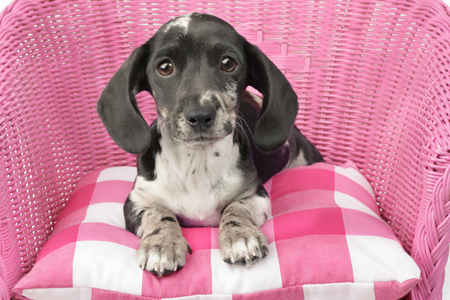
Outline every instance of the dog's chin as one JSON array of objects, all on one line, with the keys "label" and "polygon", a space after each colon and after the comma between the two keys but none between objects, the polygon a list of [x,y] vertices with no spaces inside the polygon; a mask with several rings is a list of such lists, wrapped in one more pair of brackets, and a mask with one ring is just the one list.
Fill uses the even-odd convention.
[{"label": "dog's chin", "polygon": [[206,148],[211,146],[223,139],[226,137],[224,136],[207,136],[202,135],[191,138],[185,139],[181,139],[180,141],[189,147],[194,148]]}]

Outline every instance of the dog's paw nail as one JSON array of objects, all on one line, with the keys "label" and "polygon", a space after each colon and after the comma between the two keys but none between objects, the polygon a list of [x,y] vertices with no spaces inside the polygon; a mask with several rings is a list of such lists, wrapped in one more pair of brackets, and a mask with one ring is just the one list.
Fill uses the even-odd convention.
[{"label": "dog's paw nail", "polygon": [[269,252],[268,248],[264,245],[262,246],[263,252],[263,256],[267,256],[265,255],[269,254]]},{"label": "dog's paw nail", "polygon": [[235,259],[233,253],[231,252],[229,252],[228,256],[232,264],[236,263],[235,262]]},{"label": "dog's paw nail", "polygon": [[245,264],[247,267],[250,266],[253,260],[251,260],[249,255],[247,251],[245,251],[244,250],[243,255],[245,262]]},{"label": "dog's paw nail", "polygon": [[190,246],[188,245],[187,244],[187,248],[190,255],[192,255],[192,250]]},{"label": "dog's paw nail", "polygon": [[248,264],[245,258],[243,257],[241,257],[235,261],[235,264],[244,266],[248,266]]}]

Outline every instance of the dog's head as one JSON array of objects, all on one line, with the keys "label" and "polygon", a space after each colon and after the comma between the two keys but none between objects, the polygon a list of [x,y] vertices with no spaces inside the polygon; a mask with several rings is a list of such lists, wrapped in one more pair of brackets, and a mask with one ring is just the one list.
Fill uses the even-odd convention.
[{"label": "dog's head", "polygon": [[232,133],[236,125],[237,112],[240,98],[247,86],[252,86],[262,93],[264,98],[258,122],[254,132],[255,145],[262,151],[275,150],[286,142],[294,123],[298,108],[297,97],[290,84],[277,67],[255,46],[246,41],[231,25],[220,19],[210,15],[194,13],[176,18],[163,25],[150,40],[139,48],[135,49],[114,75],[102,93],[97,106],[98,112],[110,135],[119,146],[130,153],[139,154],[147,149],[151,141],[150,131],[136,104],[135,94],[145,89],[151,93],[157,104],[159,127],[165,130],[175,139],[193,146],[200,146],[212,143]]}]

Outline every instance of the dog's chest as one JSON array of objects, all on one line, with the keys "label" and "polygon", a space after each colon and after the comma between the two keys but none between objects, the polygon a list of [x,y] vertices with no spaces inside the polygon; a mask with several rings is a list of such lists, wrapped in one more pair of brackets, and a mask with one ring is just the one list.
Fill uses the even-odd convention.
[{"label": "dog's chest", "polygon": [[209,147],[203,148],[190,148],[162,137],[161,144],[162,151],[155,158],[156,179],[152,181],[147,181],[139,177],[136,181],[134,190],[140,194],[140,201],[145,202],[157,201],[176,214],[183,226],[218,226],[221,216],[221,211],[233,198],[242,185],[245,179],[239,167],[239,146],[233,143],[231,135],[223,140]]}]

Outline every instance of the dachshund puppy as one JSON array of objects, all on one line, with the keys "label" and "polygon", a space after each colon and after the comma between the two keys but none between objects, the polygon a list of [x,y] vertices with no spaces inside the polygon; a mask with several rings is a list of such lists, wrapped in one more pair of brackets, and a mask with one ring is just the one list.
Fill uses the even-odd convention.
[{"label": "dachshund puppy", "polygon": [[[185,265],[186,255],[191,250],[179,226],[220,226],[219,242],[222,258],[226,263],[248,265],[263,259],[268,253],[268,240],[259,228],[271,214],[270,199],[262,184],[283,168],[311,164],[324,160],[313,144],[306,139],[294,125],[298,109],[297,97],[290,84],[277,67],[255,46],[246,41],[231,25],[214,16],[194,13],[176,18],[163,25],[145,44],[134,50],[114,75],[102,93],[97,105],[98,112],[110,136],[124,150],[137,155],[138,176],[124,206],[126,229],[139,236],[138,263],[142,268],[160,276],[177,271]],[[150,92],[157,104],[157,119],[149,126],[142,116],[137,105],[135,95],[142,90]],[[263,99],[245,90],[250,85],[263,94]]]}]

